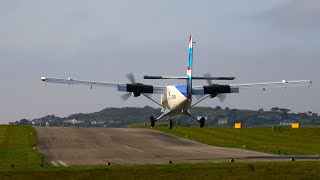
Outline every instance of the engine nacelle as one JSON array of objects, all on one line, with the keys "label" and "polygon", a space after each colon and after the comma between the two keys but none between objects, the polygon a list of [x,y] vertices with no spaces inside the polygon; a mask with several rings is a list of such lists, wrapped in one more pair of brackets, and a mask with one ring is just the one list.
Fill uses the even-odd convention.
[{"label": "engine nacelle", "polygon": [[151,85],[144,85],[140,83],[135,83],[133,84],[126,84],[127,86],[126,88],[127,92],[132,92],[133,96],[136,97],[140,96],[143,93],[153,93],[153,86]]},{"label": "engine nacelle", "polygon": [[230,86],[228,85],[221,85],[217,84],[213,84],[208,86],[203,86],[204,92],[204,94],[208,94],[212,95],[210,97],[212,98],[218,95],[219,94],[228,93],[232,93],[231,90]]},{"label": "engine nacelle", "polygon": [[136,93],[132,92],[132,96],[134,97],[138,97],[142,94],[140,93]]}]

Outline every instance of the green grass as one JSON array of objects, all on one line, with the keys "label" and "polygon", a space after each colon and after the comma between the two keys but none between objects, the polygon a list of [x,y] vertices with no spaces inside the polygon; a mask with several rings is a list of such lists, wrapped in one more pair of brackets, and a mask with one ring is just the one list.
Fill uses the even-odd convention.
[{"label": "green grass", "polygon": [[26,171],[4,172],[0,173],[0,179],[82,179],[159,179],[236,179],[316,179],[320,179],[320,162],[316,161],[317,162],[287,162],[265,163],[221,163],[199,164],[188,164],[144,165],[101,166],[91,167],[54,167],[31,171]]},{"label": "green grass", "polygon": [[0,167],[1,167],[0,171],[4,171],[12,169],[11,165],[13,165],[15,169],[23,168],[31,168],[40,166],[41,162],[37,152],[33,150],[33,146],[36,145],[36,138],[34,129],[30,126],[20,125],[19,126],[13,125],[7,126],[9,125],[0,125]]},{"label": "green grass", "polygon": [[280,131],[273,131],[271,127],[265,128],[244,128],[240,129],[228,128],[210,128],[188,127],[175,127],[170,130],[166,127],[155,127],[154,130],[158,130],[166,133],[212,145],[224,147],[228,147],[243,148],[243,145],[247,149],[264,152],[275,153],[276,155],[280,149],[280,154],[291,155],[316,155],[320,154],[320,128],[303,128],[297,129],[285,128]]},{"label": "green grass", "polygon": [[[32,149],[36,142],[36,136],[33,128],[29,126],[0,126],[0,179],[94,179],[187,179],[280,179],[320,179],[320,161],[300,162],[266,162],[244,163],[234,162],[236,163],[210,163],[188,164],[180,164],[140,165],[120,165],[79,167],[75,166],[67,167],[54,167],[47,164],[40,166],[41,162],[37,152]],[[256,129],[254,133],[245,131],[254,131],[251,129],[243,129],[239,130],[218,128],[207,128],[203,129],[197,128],[175,128],[169,133],[177,133],[184,137],[186,132],[189,137],[206,137],[205,139],[211,138],[216,134],[216,139],[220,139],[227,135],[228,137],[238,135],[234,138],[240,140],[239,135],[259,133],[255,139],[261,142],[261,133],[270,133],[271,129],[261,128]],[[297,130],[288,130],[280,132],[276,136],[286,137],[294,132],[296,136],[304,134],[315,136],[315,134],[320,129],[314,128],[315,132],[311,131],[309,128]],[[165,128],[155,128],[164,131],[169,131]],[[233,144],[229,142],[225,142],[228,146]],[[224,143],[223,139],[217,142]],[[14,167],[10,166],[14,163]]]}]

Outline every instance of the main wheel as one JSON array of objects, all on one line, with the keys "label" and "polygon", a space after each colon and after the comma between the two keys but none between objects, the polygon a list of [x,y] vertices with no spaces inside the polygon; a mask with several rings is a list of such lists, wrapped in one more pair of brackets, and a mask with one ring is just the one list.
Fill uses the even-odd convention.
[{"label": "main wheel", "polygon": [[169,121],[169,129],[172,129],[173,122],[170,118]]},{"label": "main wheel", "polygon": [[151,127],[154,127],[155,125],[155,120],[153,116],[150,116]]},{"label": "main wheel", "polygon": [[201,117],[199,121],[200,125],[200,128],[203,128],[205,124],[205,118],[203,117]]}]

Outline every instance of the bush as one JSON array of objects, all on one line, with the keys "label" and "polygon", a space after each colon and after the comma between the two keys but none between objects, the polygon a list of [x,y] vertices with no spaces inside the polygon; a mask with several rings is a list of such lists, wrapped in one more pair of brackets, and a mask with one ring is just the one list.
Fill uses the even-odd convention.
[{"label": "bush", "polygon": [[283,126],[272,126],[272,130],[275,131],[282,131],[283,130]]}]

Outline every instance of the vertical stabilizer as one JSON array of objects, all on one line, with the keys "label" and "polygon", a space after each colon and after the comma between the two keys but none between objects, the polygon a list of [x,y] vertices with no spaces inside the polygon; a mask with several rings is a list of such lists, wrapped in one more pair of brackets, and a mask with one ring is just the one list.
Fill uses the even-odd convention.
[{"label": "vertical stabilizer", "polygon": [[188,97],[191,98],[192,88],[192,75],[193,59],[193,42],[192,37],[190,34],[189,41],[188,58],[187,75],[187,89]]}]

